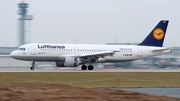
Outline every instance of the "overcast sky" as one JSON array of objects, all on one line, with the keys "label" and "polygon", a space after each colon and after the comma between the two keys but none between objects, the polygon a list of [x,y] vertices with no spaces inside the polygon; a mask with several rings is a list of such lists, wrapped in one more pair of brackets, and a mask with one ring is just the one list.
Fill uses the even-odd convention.
[{"label": "overcast sky", "polygon": [[[26,0],[26,3],[29,3],[28,15],[33,15],[34,19],[31,23],[31,34],[27,33],[26,38],[26,42],[37,43],[70,43],[99,44],[115,42],[124,43],[134,43],[141,42],[149,33],[161,19],[166,19],[170,20],[166,35],[164,42],[164,46],[180,46],[180,0]],[[21,18],[18,14],[18,4],[22,0],[0,0],[0,47],[5,46],[18,46],[18,31],[19,33],[18,18]]]}]

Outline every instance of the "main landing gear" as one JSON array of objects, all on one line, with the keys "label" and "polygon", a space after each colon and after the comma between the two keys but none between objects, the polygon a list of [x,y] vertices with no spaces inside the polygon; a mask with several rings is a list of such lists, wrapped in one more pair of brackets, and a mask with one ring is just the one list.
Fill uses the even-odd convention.
[{"label": "main landing gear", "polygon": [[31,64],[32,66],[29,68],[32,70],[34,70],[35,62],[34,60]]},{"label": "main landing gear", "polygon": [[94,68],[93,65],[89,65],[87,68],[87,66],[83,64],[81,67],[82,70],[88,70],[86,69],[91,70],[95,69]]}]

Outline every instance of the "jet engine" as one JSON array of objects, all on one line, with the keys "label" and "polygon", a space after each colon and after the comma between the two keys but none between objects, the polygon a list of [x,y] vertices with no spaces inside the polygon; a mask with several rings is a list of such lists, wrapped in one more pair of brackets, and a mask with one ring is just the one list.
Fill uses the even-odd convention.
[{"label": "jet engine", "polygon": [[79,66],[81,62],[80,58],[74,57],[66,57],[64,60],[64,66],[69,67],[74,67]]}]

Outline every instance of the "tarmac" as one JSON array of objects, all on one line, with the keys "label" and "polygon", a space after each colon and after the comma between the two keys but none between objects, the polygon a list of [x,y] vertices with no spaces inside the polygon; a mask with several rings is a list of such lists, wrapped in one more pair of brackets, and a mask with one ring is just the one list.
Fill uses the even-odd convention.
[{"label": "tarmac", "polygon": [[36,69],[36,68],[33,70],[28,69],[30,68],[0,68],[0,72],[180,72],[180,69],[107,69],[101,68],[103,69],[86,70],[82,70],[79,68],[56,68],[58,69],[50,68],[42,68],[38,69],[40,68]]}]

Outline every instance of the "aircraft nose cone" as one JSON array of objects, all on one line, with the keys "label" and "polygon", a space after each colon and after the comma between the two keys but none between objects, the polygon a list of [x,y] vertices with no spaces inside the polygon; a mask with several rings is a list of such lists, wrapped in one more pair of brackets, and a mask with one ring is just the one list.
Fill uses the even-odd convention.
[{"label": "aircraft nose cone", "polygon": [[14,56],[14,52],[11,52],[10,55],[12,58]]},{"label": "aircraft nose cone", "polygon": [[15,51],[14,51],[10,53],[10,56],[13,58],[15,58],[17,55]]},{"label": "aircraft nose cone", "polygon": [[10,55],[11,57],[18,60],[22,60],[24,58],[20,56],[20,52],[17,50],[16,50],[10,53]]}]

